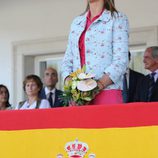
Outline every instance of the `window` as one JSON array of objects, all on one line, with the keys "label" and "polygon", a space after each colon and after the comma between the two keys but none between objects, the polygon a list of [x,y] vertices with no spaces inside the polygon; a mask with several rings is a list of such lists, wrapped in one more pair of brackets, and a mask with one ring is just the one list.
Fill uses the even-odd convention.
[{"label": "window", "polygon": [[146,74],[148,73],[148,71],[144,69],[143,58],[144,53],[145,49],[138,49],[140,50],[135,50],[131,51],[133,50],[129,51],[131,52],[131,60],[129,66],[131,69],[137,71],[141,73]]}]

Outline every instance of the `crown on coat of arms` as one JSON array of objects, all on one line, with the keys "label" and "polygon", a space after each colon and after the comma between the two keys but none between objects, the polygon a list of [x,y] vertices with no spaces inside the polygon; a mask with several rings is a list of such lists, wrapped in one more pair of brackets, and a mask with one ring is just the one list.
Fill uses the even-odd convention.
[{"label": "crown on coat of arms", "polygon": [[68,154],[69,157],[72,158],[84,158],[84,157],[88,150],[89,149],[87,144],[83,142],[79,141],[76,139],[75,141],[69,142],[65,145],[65,149]]},{"label": "crown on coat of arms", "polygon": [[[65,149],[67,153],[69,158],[84,158],[86,154],[89,149],[88,145],[85,143],[80,141],[79,142],[77,138],[75,141],[70,142],[66,143],[65,148]],[[96,158],[96,155],[92,153],[91,152],[88,156],[88,158]],[[60,153],[61,154],[57,154],[57,158],[64,158],[64,155]]]}]

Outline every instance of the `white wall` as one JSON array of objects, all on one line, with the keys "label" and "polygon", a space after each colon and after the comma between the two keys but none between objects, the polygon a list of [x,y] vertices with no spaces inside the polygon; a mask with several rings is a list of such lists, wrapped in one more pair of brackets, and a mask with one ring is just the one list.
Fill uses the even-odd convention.
[{"label": "white wall", "polygon": [[[72,21],[73,17],[81,13],[85,9],[86,0],[5,0],[0,2],[0,73],[1,71],[0,79],[0,83],[7,85],[11,92],[11,99],[12,101],[13,85],[13,55],[14,57],[13,50],[13,42],[17,41],[21,41],[39,39],[44,39],[65,36],[67,36],[69,31],[71,21]],[[157,11],[158,1],[156,0],[151,0],[149,5],[146,0],[115,0],[118,7],[121,11],[125,13],[129,18],[131,28],[136,28],[141,27],[158,25],[158,9]]]},{"label": "white wall", "polygon": [[131,28],[135,28],[149,26],[158,25],[158,8],[157,10],[158,5],[158,1],[156,0],[149,0],[151,1],[143,0],[115,0],[117,5],[119,9],[120,10],[126,13],[126,15],[128,15],[130,23]]}]

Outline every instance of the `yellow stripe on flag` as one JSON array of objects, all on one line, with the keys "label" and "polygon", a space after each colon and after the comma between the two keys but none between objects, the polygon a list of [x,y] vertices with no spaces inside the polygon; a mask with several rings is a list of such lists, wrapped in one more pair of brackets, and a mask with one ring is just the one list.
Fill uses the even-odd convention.
[{"label": "yellow stripe on flag", "polygon": [[80,141],[87,143],[89,147],[89,150],[85,157],[88,158],[88,153],[95,153],[97,158],[158,158],[158,126],[150,126],[146,127],[121,128],[88,129],[44,129],[40,130],[6,131],[0,131],[0,157],[3,158],[56,158],[56,154],[62,153],[64,156],[64,158],[68,157],[65,151],[64,152],[64,147],[67,142],[73,141],[77,138]]}]

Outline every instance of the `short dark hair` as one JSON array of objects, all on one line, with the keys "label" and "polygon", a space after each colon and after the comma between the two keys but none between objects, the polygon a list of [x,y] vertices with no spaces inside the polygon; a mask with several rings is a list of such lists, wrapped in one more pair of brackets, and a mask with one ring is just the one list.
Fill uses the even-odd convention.
[{"label": "short dark hair", "polygon": [[39,92],[39,94],[43,87],[43,84],[39,76],[32,74],[27,76],[26,76],[23,82],[23,87],[24,91],[26,91],[25,88],[27,82],[31,80],[35,82],[40,90]]},{"label": "short dark hair", "polygon": [[9,92],[8,88],[4,85],[2,84],[0,84],[0,89],[3,88],[6,90],[8,96],[7,100],[6,107],[10,107],[11,105],[9,102],[10,95]]}]

